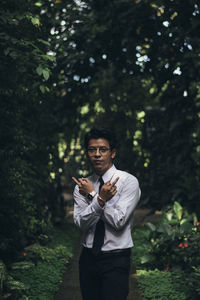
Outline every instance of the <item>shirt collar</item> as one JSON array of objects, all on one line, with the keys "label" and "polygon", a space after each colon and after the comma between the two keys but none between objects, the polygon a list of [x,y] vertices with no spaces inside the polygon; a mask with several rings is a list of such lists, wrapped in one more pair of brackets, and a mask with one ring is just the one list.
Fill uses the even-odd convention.
[{"label": "shirt collar", "polygon": [[[112,179],[112,178],[116,171],[116,168],[113,164],[112,167],[107,170],[102,176],[102,178],[104,182],[104,183]],[[100,177],[101,176],[98,176],[98,180]]]},{"label": "shirt collar", "polygon": [[109,180],[111,180],[117,169],[116,168],[114,164],[113,164],[111,168],[110,168],[101,176],[100,176],[95,173],[93,173],[93,177],[95,182],[97,183],[98,182],[100,177],[102,177],[102,178],[104,182],[104,183],[108,181]]}]

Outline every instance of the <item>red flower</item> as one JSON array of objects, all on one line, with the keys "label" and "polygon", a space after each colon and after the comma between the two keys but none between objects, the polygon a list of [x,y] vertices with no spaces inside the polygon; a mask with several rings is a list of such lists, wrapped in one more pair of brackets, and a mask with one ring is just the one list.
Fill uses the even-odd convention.
[{"label": "red flower", "polygon": [[196,222],[196,226],[199,226],[200,224],[200,222]]},{"label": "red flower", "polygon": [[188,246],[188,244],[186,243],[184,243],[184,247],[187,248]]},{"label": "red flower", "polygon": [[27,254],[25,251],[23,254],[24,258]]},{"label": "red flower", "polygon": [[178,247],[182,247],[183,245],[183,243],[179,243]]}]

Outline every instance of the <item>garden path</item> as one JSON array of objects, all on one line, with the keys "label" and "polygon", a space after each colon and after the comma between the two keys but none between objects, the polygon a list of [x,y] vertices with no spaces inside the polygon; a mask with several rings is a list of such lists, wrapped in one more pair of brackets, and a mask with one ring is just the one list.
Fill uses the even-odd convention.
[{"label": "garden path", "polygon": [[[64,275],[62,283],[59,290],[54,299],[55,300],[81,300],[80,288],[79,285],[78,262],[79,257],[80,253],[80,242],[78,239],[75,248],[74,256],[71,262],[68,267],[66,272]],[[157,217],[159,213],[151,214],[151,209],[136,209],[134,213],[134,226],[141,224],[148,221],[154,221]],[[134,266],[132,266],[130,277],[129,288],[130,288],[129,295],[127,300],[141,300],[140,291],[137,284],[136,273]],[[72,221],[73,207],[69,195],[65,197],[69,204],[67,206],[67,217],[70,223]]]}]

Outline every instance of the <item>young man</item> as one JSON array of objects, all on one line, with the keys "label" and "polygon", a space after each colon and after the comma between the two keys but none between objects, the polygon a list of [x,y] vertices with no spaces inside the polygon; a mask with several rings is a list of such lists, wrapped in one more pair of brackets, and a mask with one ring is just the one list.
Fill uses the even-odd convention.
[{"label": "young man", "polygon": [[128,286],[130,266],[130,250],[133,245],[131,236],[131,232],[133,221],[133,212],[140,198],[141,193],[137,179],[132,175],[126,172],[118,170],[113,164],[113,160],[116,154],[115,142],[113,133],[102,127],[94,127],[85,137],[85,146],[88,159],[95,173],[87,178],[72,178],[76,184],[74,191],[74,222],[81,230],[83,234],[82,239],[82,245],[83,247],[79,262],[80,280],[80,284],[83,300],[126,300],[128,293]]}]

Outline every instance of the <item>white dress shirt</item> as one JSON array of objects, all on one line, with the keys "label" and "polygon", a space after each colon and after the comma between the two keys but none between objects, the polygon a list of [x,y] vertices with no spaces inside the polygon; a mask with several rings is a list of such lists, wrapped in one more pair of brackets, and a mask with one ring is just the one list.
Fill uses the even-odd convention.
[{"label": "white dress shirt", "polygon": [[[74,191],[74,223],[83,231],[82,241],[82,245],[88,248],[92,248],[96,224],[101,217],[105,224],[105,232],[104,243],[102,247],[102,251],[108,251],[118,249],[132,248],[133,244],[131,233],[133,222],[133,212],[140,198],[141,192],[137,178],[130,174],[124,171],[117,170],[114,165],[102,176],[104,183],[111,179],[111,184],[118,176],[119,178],[116,184],[117,188],[117,192],[102,208],[99,204],[97,198],[98,194],[94,197],[92,201],[88,200],[87,197],[83,196],[79,193],[79,188],[76,184]],[[88,178],[92,183],[96,192],[98,192],[100,184],[98,175],[94,174],[88,177]]]}]

